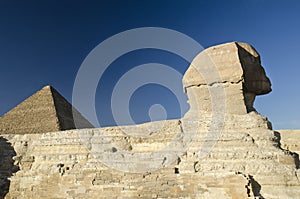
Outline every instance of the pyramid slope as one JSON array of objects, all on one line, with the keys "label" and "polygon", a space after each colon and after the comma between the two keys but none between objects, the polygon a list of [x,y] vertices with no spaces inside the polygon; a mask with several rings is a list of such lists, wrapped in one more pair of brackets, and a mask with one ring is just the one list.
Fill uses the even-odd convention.
[{"label": "pyramid slope", "polygon": [[[60,130],[78,129],[87,128],[94,128],[92,124],[81,115],[69,102],[52,87],[51,86],[52,96],[53,94],[54,103],[56,110],[57,118],[58,116],[59,126]],[[75,119],[72,118],[76,117],[76,126],[74,120]]]},{"label": "pyramid slope", "polygon": [[[65,100],[55,89],[50,86],[46,86],[38,91],[18,105],[10,111],[0,118],[0,134],[13,133],[21,134],[32,133],[37,133],[50,132],[71,129],[75,129],[76,127],[73,121],[72,112],[72,105]],[[80,117],[83,122],[79,128],[88,128],[93,127],[90,123],[77,112],[78,117]]]}]

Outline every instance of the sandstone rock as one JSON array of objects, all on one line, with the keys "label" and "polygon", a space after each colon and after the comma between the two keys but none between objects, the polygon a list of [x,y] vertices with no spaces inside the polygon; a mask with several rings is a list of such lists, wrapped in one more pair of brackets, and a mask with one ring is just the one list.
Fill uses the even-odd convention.
[{"label": "sandstone rock", "polygon": [[[55,89],[50,86],[46,86],[36,93],[24,101],[0,118],[0,133],[20,133],[24,134],[29,133],[40,133],[63,130],[78,128],[92,128],[93,126],[77,111],[73,108],[71,104],[60,95]],[[74,109],[74,115],[79,118],[80,123],[75,126],[72,113],[72,109]]]}]

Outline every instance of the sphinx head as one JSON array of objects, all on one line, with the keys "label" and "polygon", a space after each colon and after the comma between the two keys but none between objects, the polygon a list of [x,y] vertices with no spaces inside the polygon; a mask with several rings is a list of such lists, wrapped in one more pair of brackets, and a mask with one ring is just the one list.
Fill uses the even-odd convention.
[{"label": "sphinx head", "polygon": [[245,114],[254,110],[253,105],[256,96],[266,94],[271,92],[271,83],[265,72],[264,68],[261,65],[260,57],[257,51],[249,44],[238,42],[232,42],[211,47],[201,52],[193,61],[183,77],[183,85],[188,96],[191,109],[196,109],[201,112],[211,112],[212,103],[210,99],[213,91],[221,87],[224,91],[225,95],[219,97],[225,97],[226,113],[231,114]]}]

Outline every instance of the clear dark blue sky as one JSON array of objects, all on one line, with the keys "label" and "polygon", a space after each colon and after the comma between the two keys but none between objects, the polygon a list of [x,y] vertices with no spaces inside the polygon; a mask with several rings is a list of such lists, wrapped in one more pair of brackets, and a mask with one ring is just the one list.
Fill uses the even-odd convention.
[{"label": "clear dark blue sky", "polygon": [[[213,45],[231,41],[242,41],[252,44],[261,55],[263,65],[272,82],[273,93],[264,96],[258,97],[255,104],[258,111],[270,119],[275,129],[300,129],[300,97],[299,86],[300,64],[299,60],[300,50],[300,1],[253,0],[219,1],[214,0],[182,1],[146,1],[140,0],[130,1],[76,1],[54,0],[32,1],[0,0],[0,116],[8,111],[44,85],[51,84],[71,102],[73,84],[78,70],[82,62],[91,50],[105,39],[119,32],[134,28],[151,26],[169,28],[182,32],[195,39],[205,48]],[[152,50],[132,53],[122,57],[115,62],[102,80],[107,87],[98,89],[96,99],[98,116],[105,125],[113,124],[111,115],[107,109],[112,88],[118,77],[127,70],[136,65],[151,62],[157,62],[171,65],[182,73],[187,69],[187,64],[173,55],[163,52]],[[176,100],[168,90],[154,85],[150,85],[139,89],[133,97],[132,110],[132,116],[138,122],[147,121],[148,113],[146,109],[152,104],[159,103],[165,104],[166,109],[170,111],[168,117],[173,118],[179,116]]]}]

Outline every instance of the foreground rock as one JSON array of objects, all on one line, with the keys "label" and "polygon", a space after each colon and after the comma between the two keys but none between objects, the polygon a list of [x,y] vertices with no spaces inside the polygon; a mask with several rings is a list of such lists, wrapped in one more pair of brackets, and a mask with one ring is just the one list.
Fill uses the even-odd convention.
[{"label": "foreground rock", "polygon": [[[184,87],[189,99],[190,110],[184,117],[178,120],[163,121],[132,126],[62,131],[39,134],[9,134],[1,135],[3,140],[0,144],[2,156],[6,161],[0,166],[1,176],[7,177],[12,175],[10,182],[3,183],[10,184],[6,198],[299,198],[300,190],[298,163],[295,154],[280,147],[280,138],[276,132],[272,131],[270,123],[267,119],[254,111],[253,104],[256,95],[264,94],[271,91],[270,82],[260,64],[258,53],[248,44],[232,42],[227,44],[211,47],[197,56],[183,78]],[[16,172],[17,169],[6,172],[7,167],[12,168],[12,164],[21,170]],[[212,66],[219,71],[217,76]]]}]

